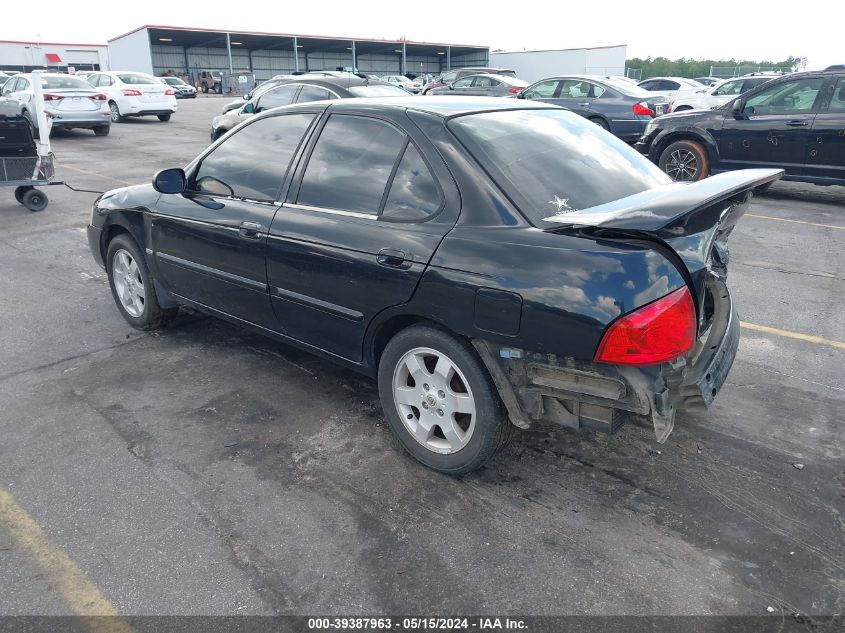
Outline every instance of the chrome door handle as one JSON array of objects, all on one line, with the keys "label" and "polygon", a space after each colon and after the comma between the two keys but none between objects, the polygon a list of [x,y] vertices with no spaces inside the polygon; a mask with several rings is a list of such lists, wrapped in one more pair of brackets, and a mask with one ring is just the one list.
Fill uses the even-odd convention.
[{"label": "chrome door handle", "polygon": [[588,102],[580,102],[576,104],[583,107],[589,106],[591,104]]},{"label": "chrome door handle", "polygon": [[264,230],[264,226],[258,223],[252,222],[242,222],[239,227],[239,236],[249,239],[259,239],[262,237]]},{"label": "chrome door handle", "polygon": [[408,267],[411,263],[407,260],[404,252],[400,250],[386,248],[380,250],[377,257],[377,262],[384,266],[400,268]]},{"label": "chrome door handle", "polygon": [[791,121],[787,121],[786,125],[792,127],[799,127],[808,126],[808,122],[806,121],[795,120]]}]

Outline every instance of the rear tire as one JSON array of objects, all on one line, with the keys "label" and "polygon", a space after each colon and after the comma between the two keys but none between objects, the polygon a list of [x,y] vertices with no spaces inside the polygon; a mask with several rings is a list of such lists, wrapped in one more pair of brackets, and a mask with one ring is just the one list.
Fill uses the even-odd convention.
[{"label": "rear tire", "polygon": [[114,123],[120,123],[125,122],[126,118],[121,115],[118,105],[113,101],[109,102],[109,107],[111,115],[111,121]]},{"label": "rear tire", "polygon": [[437,471],[452,475],[463,474],[480,468],[496,453],[507,445],[515,433],[488,372],[475,351],[467,342],[437,328],[426,325],[415,325],[401,331],[388,342],[380,361],[378,375],[379,394],[387,422],[405,450],[421,463]]},{"label": "rear tire", "polygon": [[160,114],[162,115],[157,115],[158,120],[162,122],[166,122],[170,120],[171,116],[171,114]]},{"label": "rear tire", "polygon": [[667,173],[674,181],[691,182],[698,181],[710,175],[710,162],[706,149],[697,141],[685,139],[671,144],[662,151],[658,163],[660,169]]},{"label": "rear tire", "polygon": [[597,125],[603,129],[609,132],[609,126],[605,120],[599,117],[590,117],[588,120]]},{"label": "rear tire", "polygon": [[158,303],[153,282],[141,251],[130,235],[122,232],[108,243],[106,259],[107,272],[110,286],[114,300],[122,316],[134,328],[146,331],[164,328],[176,315],[179,308],[162,308]]},{"label": "rear tire", "polygon": [[110,131],[110,126],[101,126],[93,128],[93,131],[96,136],[105,136],[109,135]]}]

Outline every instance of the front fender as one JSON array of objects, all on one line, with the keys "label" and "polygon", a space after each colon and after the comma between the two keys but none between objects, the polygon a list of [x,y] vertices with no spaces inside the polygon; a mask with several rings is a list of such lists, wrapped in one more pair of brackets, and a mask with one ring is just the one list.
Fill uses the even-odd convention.
[{"label": "front fender", "polygon": [[673,142],[684,139],[691,139],[700,142],[707,150],[711,165],[713,165],[719,162],[719,156],[718,143],[713,135],[708,131],[699,127],[689,126],[683,126],[667,130],[663,130],[658,133],[653,140],[651,146],[648,156],[651,161],[658,165],[661,154],[666,147]]}]

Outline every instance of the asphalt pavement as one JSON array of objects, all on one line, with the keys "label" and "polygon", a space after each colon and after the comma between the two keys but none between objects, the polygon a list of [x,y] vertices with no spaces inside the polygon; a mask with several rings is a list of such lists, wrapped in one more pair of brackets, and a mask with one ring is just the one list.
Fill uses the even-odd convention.
[{"label": "asphalt pavement", "polygon": [[[723,391],[707,414],[681,414],[667,444],[656,445],[651,430],[629,425],[613,437],[543,425],[519,434],[512,446],[481,471],[456,479],[429,470],[405,456],[385,425],[374,384],[350,371],[213,319],[188,314],[163,334],[136,333],[117,314],[105,276],[88,251],[84,231],[94,196],[50,186],[48,209],[33,214],[15,202],[10,189],[0,189],[0,545],[0,615],[81,613],[103,604],[122,614],[595,614],[764,614],[772,610],[821,616],[842,612],[845,577],[843,424],[845,412],[845,188],[780,183],[756,200],[731,237],[730,283],[744,323],[739,354]],[[82,130],[54,134],[58,177],[78,188],[101,190],[148,181],[157,169],[184,165],[208,144],[209,121],[225,101],[217,97],[184,102],[168,124],[151,118],[113,125],[108,138]]]}]

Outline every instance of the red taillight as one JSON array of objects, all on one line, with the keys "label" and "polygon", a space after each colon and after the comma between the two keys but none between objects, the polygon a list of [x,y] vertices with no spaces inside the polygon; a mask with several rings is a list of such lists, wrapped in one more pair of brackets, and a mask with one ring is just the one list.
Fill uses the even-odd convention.
[{"label": "red taillight", "polygon": [[44,101],[59,101],[63,99],[63,96],[52,94],[45,93],[43,96]]},{"label": "red taillight", "polygon": [[106,95],[102,94],[96,94],[90,97],[92,100],[99,101],[106,101],[107,99]]},{"label": "red taillight", "polygon": [[651,109],[646,102],[640,102],[633,105],[633,113],[636,115],[647,115],[654,116],[655,114],[654,110]]},{"label": "red taillight", "polygon": [[608,327],[599,345],[594,358],[596,362],[631,365],[641,365],[656,364],[671,361],[689,352],[695,343],[696,329],[696,311],[689,289],[685,286],[620,318]]},{"label": "red taillight", "polygon": [[124,96],[141,96],[142,92],[138,90],[134,89],[123,89],[122,92]]},{"label": "red taillight", "polygon": [[509,89],[509,93],[512,94],[517,94],[521,92],[524,88],[520,87],[512,87]]},{"label": "red taillight", "polygon": [[171,96],[175,94],[174,90],[170,89],[168,89],[163,93],[167,96]]}]

